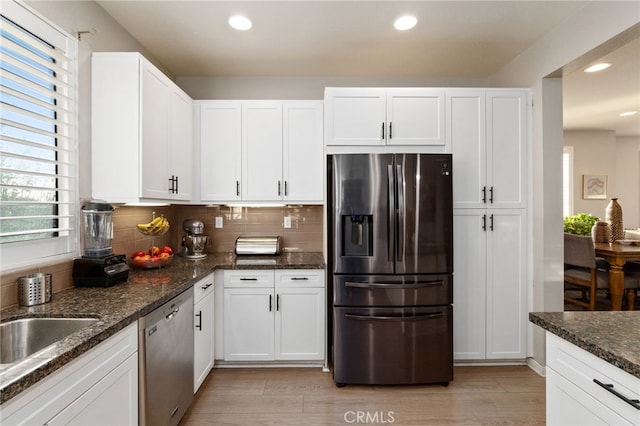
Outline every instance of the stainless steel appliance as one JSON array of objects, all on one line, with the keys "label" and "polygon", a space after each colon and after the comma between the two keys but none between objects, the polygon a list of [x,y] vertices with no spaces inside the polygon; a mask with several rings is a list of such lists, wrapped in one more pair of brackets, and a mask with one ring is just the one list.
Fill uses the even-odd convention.
[{"label": "stainless steel appliance", "polygon": [[203,234],[204,230],[204,224],[202,221],[193,219],[185,219],[182,224],[185,234],[182,239],[182,243],[183,249],[179,254],[185,257],[195,259],[200,259],[206,257],[205,251],[208,239],[208,236]]},{"label": "stainless steel appliance", "polygon": [[281,243],[281,238],[278,236],[241,236],[236,239],[235,248],[235,253],[238,255],[277,255],[280,253]]},{"label": "stainless steel appliance", "polygon": [[329,266],[332,270],[329,300],[333,301],[332,343],[334,380],[338,386],[346,384],[396,384],[447,383],[453,379],[452,305],[453,299],[453,232],[451,154],[339,154],[328,157],[329,229]]},{"label": "stainless steel appliance", "polygon": [[139,424],[153,426],[177,425],[193,400],[193,357],[194,353],[193,300],[193,287],[177,296],[139,320],[139,342],[140,346],[139,361],[140,376],[139,381]]},{"label": "stainless steel appliance", "polygon": [[72,276],[75,286],[100,287],[109,287],[128,278],[129,270],[125,255],[114,255],[111,245],[113,231],[112,218],[114,207],[104,201],[92,200],[85,204],[81,209],[82,225],[82,257],[74,260]]}]

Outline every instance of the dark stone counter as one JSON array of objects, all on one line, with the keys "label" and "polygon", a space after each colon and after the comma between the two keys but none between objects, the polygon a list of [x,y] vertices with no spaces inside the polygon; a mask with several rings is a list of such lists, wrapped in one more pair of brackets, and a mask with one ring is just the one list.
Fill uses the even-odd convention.
[{"label": "dark stone counter", "polygon": [[132,267],[127,281],[107,288],[73,288],[54,294],[50,303],[28,307],[15,307],[0,311],[0,321],[4,322],[13,319],[32,317],[90,317],[100,319],[93,324],[67,337],[49,348],[45,354],[21,363],[0,368],[0,405],[108,338],[192,286],[194,282],[217,269],[325,269],[323,253],[284,253],[278,256],[236,256],[232,254],[209,254],[205,259],[193,260],[175,256],[170,264],[159,269],[139,269]]},{"label": "dark stone counter", "polygon": [[605,311],[588,312],[579,311],[575,312],[539,312],[529,314],[529,320],[533,323],[636,377],[640,378],[640,311],[621,311],[617,312]]}]

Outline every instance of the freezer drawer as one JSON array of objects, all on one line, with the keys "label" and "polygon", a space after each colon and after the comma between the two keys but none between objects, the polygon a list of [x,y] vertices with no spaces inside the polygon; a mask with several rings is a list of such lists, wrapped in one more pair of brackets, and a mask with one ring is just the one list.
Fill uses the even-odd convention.
[{"label": "freezer drawer", "polygon": [[346,275],[333,275],[334,306],[385,307],[395,307],[406,306],[410,307],[453,304],[453,276],[448,274],[434,274],[432,275],[374,275],[370,276]]},{"label": "freezer drawer", "polygon": [[447,383],[453,379],[452,306],[438,306],[421,308],[354,308],[340,307],[334,308],[334,380],[336,384],[373,384],[386,385],[409,384]]}]

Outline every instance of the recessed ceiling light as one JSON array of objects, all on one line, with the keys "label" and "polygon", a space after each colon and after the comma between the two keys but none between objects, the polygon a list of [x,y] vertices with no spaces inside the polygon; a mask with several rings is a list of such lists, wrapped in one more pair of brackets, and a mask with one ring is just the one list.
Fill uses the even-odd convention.
[{"label": "recessed ceiling light", "polygon": [[609,63],[598,63],[588,67],[583,71],[589,73],[601,71],[610,67],[612,65]]},{"label": "recessed ceiling light", "polygon": [[234,15],[229,18],[228,22],[231,27],[237,30],[242,31],[249,30],[252,26],[252,21],[247,18],[243,16],[239,15]]},{"label": "recessed ceiling light", "polygon": [[624,117],[631,116],[637,114],[637,111],[629,111],[618,114],[620,117]]},{"label": "recessed ceiling light", "polygon": [[411,29],[417,24],[417,19],[415,16],[409,15],[405,15],[400,17],[395,20],[394,25],[395,29],[400,30],[398,31],[403,31]]}]

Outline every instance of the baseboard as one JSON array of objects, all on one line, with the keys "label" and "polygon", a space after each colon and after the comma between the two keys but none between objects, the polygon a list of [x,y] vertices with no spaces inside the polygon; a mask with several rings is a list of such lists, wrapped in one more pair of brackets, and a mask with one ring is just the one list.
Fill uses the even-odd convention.
[{"label": "baseboard", "polygon": [[546,377],[546,366],[544,366],[539,363],[533,358],[527,358],[526,362],[529,367],[530,368],[539,375],[543,377]]}]

